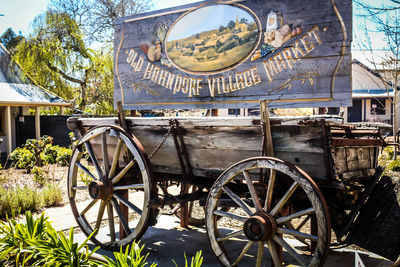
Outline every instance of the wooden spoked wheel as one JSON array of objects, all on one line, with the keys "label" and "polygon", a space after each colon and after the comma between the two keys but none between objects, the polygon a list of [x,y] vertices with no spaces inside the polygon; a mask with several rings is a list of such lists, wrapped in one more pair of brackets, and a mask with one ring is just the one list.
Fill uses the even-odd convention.
[{"label": "wooden spoked wheel", "polygon": [[149,220],[152,215],[153,211],[148,205],[154,194],[154,186],[150,165],[141,145],[134,137],[125,132],[122,128],[110,125],[92,128],[81,138],[73,152],[68,173],[68,193],[73,214],[82,231],[88,236],[93,233],[91,240],[97,245],[109,250],[116,250],[123,246],[130,244],[133,240],[138,239],[144,234],[149,224]]},{"label": "wooden spoked wheel", "polygon": [[[266,157],[258,157],[242,161],[228,168],[215,182],[208,196],[206,207],[206,223],[208,235],[213,250],[223,266],[264,266],[273,263],[275,267],[289,265],[312,266],[322,266],[329,248],[331,231],[328,209],[322,194],[312,179],[299,168],[279,159]],[[227,212],[222,209],[228,205],[232,208]]]}]

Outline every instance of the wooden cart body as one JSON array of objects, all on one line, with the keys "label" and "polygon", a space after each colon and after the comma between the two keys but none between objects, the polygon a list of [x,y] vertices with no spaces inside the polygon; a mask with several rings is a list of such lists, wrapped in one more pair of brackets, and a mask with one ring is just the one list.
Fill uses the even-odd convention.
[{"label": "wooden cart body", "polygon": [[[270,119],[274,157],[284,161],[298,172],[306,172],[312,178],[309,182],[317,191],[321,190],[326,200],[332,219],[332,228],[339,240],[346,242],[345,238],[359,211],[382,174],[382,170],[377,166],[379,149],[386,145],[382,137],[390,128],[384,125],[359,125],[343,124],[341,118],[333,116],[314,116],[312,117],[274,117]],[[204,117],[190,118],[186,117],[166,118],[160,117],[146,118],[130,117],[122,122],[117,118],[72,118],[68,120],[69,129],[78,130],[83,135],[95,127],[111,125],[123,125],[129,133],[134,136],[140,150],[149,156],[151,172],[155,174],[150,179],[153,184],[169,180],[210,190],[216,186],[227,171],[247,159],[261,156],[264,139],[264,134],[260,117]],[[186,191],[181,191],[182,196],[162,199],[153,196],[146,200],[152,208],[172,203],[171,199],[180,205],[201,198],[205,199],[206,195],[191,195]],[[99,161],[103,160],[101,155],[107,152],[107,159],[112,158],[116,150],[117,143],[108,142],[105,150],[104,142],[91,139],[90,144]],[[228,266],[232,263],[225,263],[221,260],[222,265]],[[330,232],[330,222],[326,225]],[[181,220],[185,216],[182,212]]]},{"label": "wooden cart body", "polygon": [[[387,125],[374,125],[360,126],[341,123],[343,119],[333,116],[315,116],[311,117],[279,117],[271,118],[271,127],[275,157],[291,163],[299,167],[312,177],[315,181],[329,183],[338,176],[349,178],[359,176],[372,176],[377,167],[378,149],[382,147],[384,143],[381,136],[389,130]],[[145,118],[132,117],[127,118],[128,126],[133,135],[141,142],[148,155],[154,150],[166,134],[170,126],[171,119],[176,119],[183,130],[183,136],[193,173],[197,177],[217,177],[231,165],[241,160],[261,155],[263,135],[259,117],[193,117],[165,118],[161,117]],[[154,172],[180,175],[182,172],[173,138],[168,138],[151,160],[151,164]],[[73,129],[80,128],[81,132],[85,132],[92,127],[101,125],[118,124],[118,118],[82,118],[77,120],[71,120],[69,127]]]}]

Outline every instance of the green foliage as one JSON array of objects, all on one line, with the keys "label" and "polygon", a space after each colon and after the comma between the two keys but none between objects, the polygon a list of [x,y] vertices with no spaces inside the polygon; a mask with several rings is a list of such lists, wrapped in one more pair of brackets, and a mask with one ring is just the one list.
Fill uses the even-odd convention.
[{"label": "green foliage", "polygon": [[[36,164],[36,166],[41,166],[44,164],[53,164],[57,163],[61,166],[68,166],[72,154],[72,150],[68,148],[57,146],[52,146],[53,138],[45,135],[38,140],[34,139],[28,139],[24,146],[16,149],[11,153],[10,157],[13,162],[14,166],[19,169],[25,169],[30,173]],[[39,173],[37,170],[36,172],[38,175]]]},{"label": "green foliage", "polygon": [[0,221],[0,263],[6,263],[10,266],[31,266],[31,264],[37,260],[37,255],[28,250],[29,242],[46,238],[46,219],[43,214],[35,220],[29,211],[25,213],[25,223],[21,223],[16,220],[14,216],[10,219],[7,218],[7,222]]},{"label": "green foliage", "polygon": [[45,171],[40,167],[34,166],[31,172],[33,174],[33,178],[34,182],[38,184],[41,187],[43,187],[47,179],[46,178],[47,175]]},{"label": "green foliage", "polygon": [[11,52],[13,52],[14,48],[22,41],[24,37],[20,35],[18,35],[11,29],[13,28],[8,28],[0,37],[0,43],[2,43],[6,48],[8,50]]},{"label": "green foliage", "polygon": [[399,159],[395,159],[397,160],[394,160],[389,163],[387,168],[392,171],[396,172],[400,172],[400,161]]},{"label": "green foliage", "polygon": [[37,211],[43,207],[42,200],[39,190],[25,186],[19,186],[14,188],[0,188],[0,218],[4,218],[7,215],[11,215],[13,212],[18,211],[22,212],[29,211]]},{"label": "green foliage", "polygon": [[[104,256],[108,264],[107,266],[110,267],[141,267],[147,265],[146,258],[147,260],[148,254],[144,255],[141,255],[144,245],[142,247],[138,247],[140,246],[134,242],[131,246],[127,246],[124,253],[122,248],[121,246],[120,252],[115,252],[114,255],[116,261],[114,261],[106,256]],[[150,265],[151,267],[158,266],[156,265],[158,264],[154,263]]]},{"label": "green foliage", "polygon": [[25,169],[29,171],[35,166],[35,155],[29,149],[22,147],[18,148],[17,148],[10,154],[10,158],[13,162],[16,168],[21,169]]},{"label": "green foliage", "polygon": [[[195,256],[191,258],[191,260],[190,267],[199,267],[201,266],[203,262],[202,252],[201,250],[197,252],[196,252]],[[184,254],[185,260],[185,267],[189,267],[189,265],[187,259],[186,254]],[[178,267],[177,263],[173,260],[172,260],[174,263],[176,267]]]},{"label": "green foliage", "polygon": [[56,146],[58,147],[56,161],[60,166],[68,166],[72,155],[72,150],[68,148],[62,147],[60,147]]},{"label": "green foliage", "polygon": [[41,192],[41,195],[43,199],[43,203],[45,207],[60,206],[62,205],[63,201],[63,196],[62,191],[57,184],[51,183],[47,183],[43,188]]},{"label": "green foliage", "polygon": [[90,258],[97,248],[89,252],[87,244],[89,237],[80,245],[73,242],[73,229],[72,227],[68,238],[60,231],[59,233],[52,227],[43,214],[35,220],[30,212],[26,212],[25,217],[26,223],[20,223],[13,218],[9,219],[5,222],[0,221],[0,265],[3,264],[7,266],[90,266],[96,266],[101,263]]},{"label": "green foliage", "polygon": [[69,237],[67,238],[62,231],[58,232],[46,221],[46,232],[47,238],[42,240],[38,239],[25,241],[30,245],[29,249],[37,255],[38,259],[33,266],[44,266],[48,267],[57,266],[72,266],[76,267],[83,266],[95,266],[101,263],[96,260],[91,259],[91,255],[100,247],[96,248],[90,253],[87,244],[91,236],[89,236],[80,246],[78,243],[74,243],[73,234],[73,228],[70,229]]}]

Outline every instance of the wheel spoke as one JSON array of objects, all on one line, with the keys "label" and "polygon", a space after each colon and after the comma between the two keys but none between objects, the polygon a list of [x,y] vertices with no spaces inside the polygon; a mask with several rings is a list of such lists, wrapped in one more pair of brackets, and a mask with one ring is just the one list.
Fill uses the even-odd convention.
[{"label": "wheel spoke", "polygon": [[256,209],[258,212],[262,211],[262,207],[259,199],[249,173],[246,169],[244,172],[243,170],[243,174],[246,180],[247,184],[248,187],[254,204]]},{"label": "wheel spoke", "polygon": [[117,193],[114,193],[113,196],[123,203],[123,204],[131,209],[140,215],[142,214],[142,210],[141,210],[133,204],[123,197]]},{"label": "wheel spoke", "polygon": [[117,165],[118,165],[120,154],[123,142],[121,139],[118,139],[118,141],[116,149],[114,154],[112,163],[110,171],[108,177],[110,179],[114,177],[116,170]]},{"label": "wheel spoke", "polygon": [[[127,218],[124,217],[122,213],[121,209],[116,199],[114,198],[111,199],[112,203],[112,204],[115,210],[116,211],[120,221],[122,223],[124,230],[127,235],[130,235],[131,233],[128,222],[127,223]],[[121,233],[120,234],[121,236]]]},{"label": "wheel spoke", "polygon": [[289,221],[291,221],[293,219],[298,218],[305,215],[310,215],[308,214],[314,213],[315,209],[313,208],[309,208],[289,215],[287,216],[281,217],[276,219],[276,223],[279,224]]},{"label": "wheel spoke", "polygon": [[90,202],[88,206],[81,212],[81,216],[85,216],[83,215],[85,214],[97,203],[98,199],[94,199],[94,200]]},{"label": "wheel spoke", "polygon": [[219,216],[226,217],[237,220],[244,222],[244,221],[248,218],[244,217],[234,214],[230,213],[219,210],[216,210],[212,213],[215,215]]},{"label": "wheel spoke", "polygon": [[108,220],[110,231],[110,235],[111,241],[115,241],[115,228],[114,217],[112,205],[109,201],[109,203],[107,203],[107,205]]},{"label": "wheel spoke", "polygon": [[86,167],[79,162],[76,162],[75,165],[79,167],[81,169],[83,169],[81,170],[93,179],[91,180],[98,180]]},{"label": "wheel spoke", "polygon": [[117,190],[121,190],[138,189],[144,189],[144,184],[133,184],[131,185],[115,186],[113,187],[114,191]]},{"label": "wheel spoke", "polygon": [[308,215],[298,226],[296,229],[298,232],[308,221],[309,220],[311,219],[311,215]]},{"label": "wheel spoke", "polygon": [[74,190],[86,190],[89,188],[86,186],[75,186],[71,188]]},{"label": "wheel spoke", "polygon": [[259,241],[258,244],[259,245],[258,248],[257,256],[256,267],[261,267],[262,263],[263,254],[264,248],[264,243],[263,241]]},{"label": "wheel spoke", "polygon": [[273,240],[268,240],[267,243],[269,250],[270,253],[275,267],[281,267],[282,265],[281,261],[276,249],[276,246]]},{"label": "wheel spoke", "polygon": [[238,236],[243,235],[243,230],[237,230],[235,231],[234,231],[226,235],[227,236],[217,238],[217,241],[220,242],[227,240],[231,238],[237,237]]},{"label": "wheel spoke", "polygon": [[[297,240],[304,244],[304,245],[309,246],[309,243],[306,242],[306,239],[298,236],[294,236]],[[284,225],[289,229],[295,231],[297,231],[291,223],[292,222],[285,222]]]},{"label": "wheel spoke", "polygon": [[113,185],[114,184],[118,182],[118,181],[122,179],[122,178],[131,167],[135,164],[135,160],[131,160],[112,180]]},{"label": "wheel spoke", "polygon": [[244,256],[254,243],[253,241],[248,241],[248,242],[245,246],[244,248],[239,255],[232,265],[234,266],[237,265]]},{"label": "wheel spoke", "polygon": [[101,222],[103,218],[104,212],[106,206],[106,202],[103,200],[101,200],[99,211],[96,222],[95,227],[95,229],[97,229],[96,235],[98,234],[100,226],[101,226]]},{"label": "wheel spoke", "polygon": [[264,208],[267,212],[271,210],[272,203],[272,199],[276,175],[275,170],[271,169],[270,168],[270,173],[267,190],[265,201]]},{"label": "wheel spoke", "polygon": [[103,175],[102,174],[102,170],[97,159],[98,158],[96,158],[91,145],[89,142],[85,142],[85,146],[90,157],[94,165],[100,179]]},{"label": "wheel spoke", "polygon": [[296,182],[294,182],[284,195],[279,201],[275,207],[271,210],[270,214],[273,216],[275,216],[283,207],[287,201],[291,196],[297,188],[300,185]]},{"label": "wheel spoke", "polygon": [[279,227],[277,227],[277,231],[278,233],[290,235],[301,238],[302,239],[306,239],[314,241],[317,241],[318,239],[318,237],[317,236],[304,233],[295,230]]},{"label": "wheel spoke", "polygon": [[229,195],[229,197],[237,203],[250,217],[253,213],[251,210],[250,206],[249,206],[244,202],[240,199],[241,198],[226,186],[223,186],[222,189],[225,193]]},{"label": "wheel spoke", "polygon": [[108,177],[109,171],[109,162],[107,148],[107,136],[105,131],[103,134],[102,132],[102,145],[103,161],[103,165],[104,169],[105,177]]},{"label": "wheel spoke", "polygon": [[299,263],[303,266],[307,266],[307,265],[303,258],[288,244],[285,240],[281,238],[277,235],[274,235],[273,238],[274,242],[275,241],[284,248],[285,248],[288,253]]}]

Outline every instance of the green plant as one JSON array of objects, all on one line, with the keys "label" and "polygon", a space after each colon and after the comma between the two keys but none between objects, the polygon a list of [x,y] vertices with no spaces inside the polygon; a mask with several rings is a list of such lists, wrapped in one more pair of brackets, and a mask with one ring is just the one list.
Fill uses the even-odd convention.
[{"label": "green plant", "polygon": [[47,183],[43,188],[41,194],[42,192],[43,203],[45,207],[58,206],[62,205],[63,201],[62,191],[59,187],[59,186],[53,183]]},{"label": "green plant", "polygon": [[74,229],[71,227],[68,238],[64,235],[62,231],[58,232],[54,229],[48,221],[45,221],[47,238],[42,240],[38,239],[30,240],[25,241],[30,245],[29,249],[36,254],[38,258],[33,266],[43,266],[47,267],[54,266],[72,266],[76,267],[83,266],[95,266],[100,264],[100,262],[91,258],[92,254],[96,252],[99,248],[98,246],[90,252],[88,248],[87,243],[94,232],[80,245],[78,243],[74,243],[73,234]]},{"label": "green plant", "polygon": [[15,215],[11,219],[7,218],[7,222],[0,221],[0,266],[77,266],[97,266],[101,262],[91,259],[91,255],[99,248],[95,248],[92,252],[89,252],[87,244],[89,237],[80,245],[73,242],[73,228],[71,228],[68,239],[62,232],[56,231],[42,214],[39,218],[34,219],[30,212],[25,212],[25,223],[21,223],[14,219]]},{"label": "green plant", "polygon": [[68,166],[72,155],[72,150],[68,148],[63,147],[59,147],[57,152],[57,156],[56,161],[60,166]]},{"label": "green plant", "polygon": [[389,163],[387,168],[392,171],[399,172],[400,170],[400,161],[399,159],[395,159],[397,160],[394,160]]},{"label": "green plant", "polygon": [[33,152],[32,152],[28,149],[24,147],[19,147],[21,148],[16,148],[10,155],[11,160],[12,160],[15,167],[19,169],[25,169],[29,171],[35,166],[35,156]]},{"label": "green plant", "polygon": [[14,214],[11,219],[7,218],[7,222],[0,221],[0,258],[10,266],[31,266],[31,264],[37,260],[37,255],[31,252],[28,248],[28,242],[36,240],[43,240],[46,236],[46,227],[45,223],[47,219],[43,214],[35,220],[29,211],[25,213],[25,223],[21,223],[16,220]]},{"label": "green plant", "polygon": [[45,171],[40,167],[34,166],[32,170],[31,169],[31,174],[33,174],[33,178],[34,182],[38,184],[41,187],[43,187],[47,179],[46,178],[47,175]]},{"label": "green plant", "polygon": [[[130,247],[129,245],[125,248],[125,252],[124,253],[122,248],[121,246],[120,252],[114,252],[115,261],[106,256],[103,256],[105,260],[106,260],[108,264],[107,266],[110,267],[141,267],[147,265],[146,258],[147,260],[148,254],[144,255],[141,255],[144,245],[140,247],[138,246],[140,245],[135,243],[137,242],[133,242],[133,243]],[[150,266],[153,267],[158,265],[154,263],[153,262]]]},{"label": "green plant", "polygon": [[[191,258],[191,262],[190,267],[199,267],[201,266],[203,262],[202,252],[201,250],[197,252],[196,252],[195,256]],[[187,259],[186,254],[184,254],[185,262],[185,267],[189,267]],[[176,267],[178,267],[177,263],[173,260],[172,260],[174,263]]]},{"label": "green plant", "polygon": [[37,189],[26,186],[18,186],[18,187],[7,189],[9,188],[0,188],[0,218],[3,218],[9,215],[18,210],[22,213],[26,211],[37,211],[43,207],[42,197]]}]

